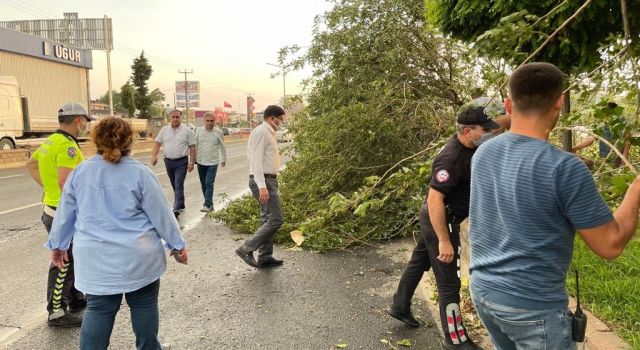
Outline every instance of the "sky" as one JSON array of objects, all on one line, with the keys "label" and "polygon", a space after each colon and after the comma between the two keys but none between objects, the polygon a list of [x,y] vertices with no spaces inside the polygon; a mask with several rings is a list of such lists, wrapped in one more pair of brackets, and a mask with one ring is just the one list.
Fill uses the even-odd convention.
[{"label": "sky", "polygon": [[[113,90],[118,90],[130,78],[132,61],[143,49],[153,68],[153,73],[148,83],[150,90],[158,88],[167,96],[167,102],[172,106],[176,80],[184,80],[184,74],[179,74],[178,70],[194,70],[187,79],[201,81],[200,109],[212,109],[226,101],[237,111],[246,112],[245,101],[248,92],[255,98],[256,112],[271,104],[277,104],[283,93],[282,76],[271,78],[271,74],[279,72],[279,68],[267,65],[271,63],[277,64],[278,49],[291,45],[307,46],[311,43],[314,17],[331,9],[331,4],[324,0],[212,0],[171,1],[131,0],[96,1],[76,0],[57,1],[43,0],[0,0],[0,21],[63,18],[63,12],[77,12],[80,18],[102,18],[105,14],[112,19],[114,46],[111,56]],[[93,100],[108,92],[106,52],[95,50],[93,54],[93,68],[90,72],[90,92]],[[286,95],[301,92],[300,82],[311,74],[309,69],[286,74]]]}]

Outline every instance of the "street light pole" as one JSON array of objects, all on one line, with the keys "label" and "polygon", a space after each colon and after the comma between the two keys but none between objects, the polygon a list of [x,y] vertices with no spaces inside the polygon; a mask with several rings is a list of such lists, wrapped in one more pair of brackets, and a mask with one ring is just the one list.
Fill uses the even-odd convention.
[{"label": "street light pole", "polygon": [[268,65],[280,68],[282,69],[283,85],[283,96],[282,103],[284,107],[286,96],[286,66],[273,64],[271,63],[265,63]]}]

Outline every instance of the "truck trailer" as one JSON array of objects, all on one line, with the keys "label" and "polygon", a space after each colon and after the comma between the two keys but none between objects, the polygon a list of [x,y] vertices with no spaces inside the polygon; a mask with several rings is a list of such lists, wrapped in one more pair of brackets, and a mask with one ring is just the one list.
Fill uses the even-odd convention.
[{"label": "truck trailer", "polygon": [[79,102],[89,110],[89,72],[93,65],[91,51],[71,46],[67,43],[58,42],[18,31],[0,27],[0,149],[10,149],[26,142],[37,143],[34,139],[45,137],[58,128],[57,110],[64,104],[70,102]]}]

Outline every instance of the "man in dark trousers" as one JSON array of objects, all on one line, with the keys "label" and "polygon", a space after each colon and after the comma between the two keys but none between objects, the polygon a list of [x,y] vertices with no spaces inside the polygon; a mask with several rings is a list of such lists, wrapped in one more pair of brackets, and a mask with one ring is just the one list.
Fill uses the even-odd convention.
[{"label": "man in dark trousers", "polygon": [[433,269],[439,294],[440,317],[444,335],[442,347],[446,349],[479,349],[468,336],[462,321],[460,306],[460,246],[459,225],[468,215],[469,210],[471,159],[477,147],[493,135],[492,130],[498,129],[499,125],[486,114],[483,106],[471,106],[464,109],[457,117],[457,133],[449,139],[433,161],[429,192],[426,201],[420,209],[419,221],[421,234],[410,260],[404,271],[388,313],[393,317],[413,327],[418,327],[419,323],[412,315],[410,308],[414,292],[425,271]]},{"label": "man in dark trousers", "polygon": [[187,173],[192,171],[196,160],[195,135],[193,131],[188,127],[181,124],[182,112],[178,110],[174,110],[171,114],[171,121],[170,125],[166,125],[161,129],[156,138],[150,162],[154,166],[157,164],[160,147],[162,146],[163,150],[165,167],[174,191],[174,200],[173,211],[176,218],[180,215],[181,211],[185,209],[184,184]]},{"label": "man in dark trousers", "polygon": [[[283,260],[272,257],[273,249],[273,237],[284,222],[279,198],[277,177],[280,167],[280,156],[275,134],[278,128],[284,124],[285,110],[275,105],[269,105],[264,112],[264,122],[252,130],[248,143],[248,154],[250,165],[249,187],[254,197],[260,205],[261,226],[250,239],[246,240],[244,244],[236,249],[235,253],[248,265],[258,268],[265,268],[283,265]],[[253,255],[253,251],[258,251],[257,261]]]},{"label": "man in dark trousers", "polygon": [[[94,119],[87,112],[83,105],[77,102],[70,102],[61,107],[58,112],[59,129],[42,143],[25,166],[32,177],[43,189],[43,213],[41,219],[47,232],[50,232],[66,179],[75,167],[83,161],[83,155],[78,144],[78,137],[86,136],[88,129],[88,123]],[[58,327],[80,327],[83,318],[77,315],[85,308],[87,303],[83,294],[74,287],[74,264],[71,246],[68,251],[69,261],[61,268],[50,264],[47,288],[47,295],[48,325]]]}]

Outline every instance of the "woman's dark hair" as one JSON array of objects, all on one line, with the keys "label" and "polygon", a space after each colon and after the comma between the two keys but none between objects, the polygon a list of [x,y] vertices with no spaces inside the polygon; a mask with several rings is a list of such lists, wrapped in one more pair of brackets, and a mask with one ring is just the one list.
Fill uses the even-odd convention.
[{"label": "woman's dark hair", "polygon": [[96,145],[98,154],[102,155],[104,160],[110,163],[118,163],[123,156],[129,155],[134,141],[132,128],[130,124],[123,119],[112,117],[108,117],[101,120],[93,129],[91,133],[93,143]]}]

